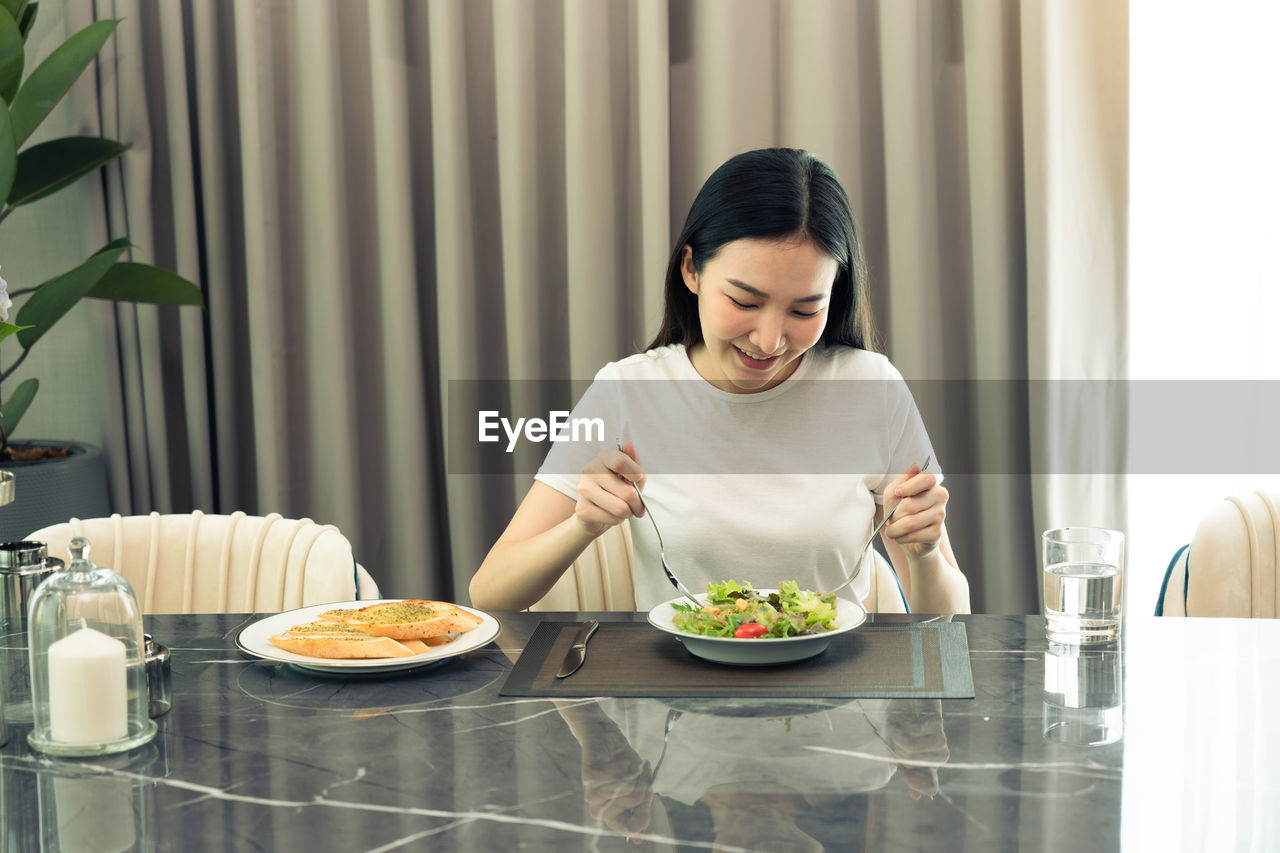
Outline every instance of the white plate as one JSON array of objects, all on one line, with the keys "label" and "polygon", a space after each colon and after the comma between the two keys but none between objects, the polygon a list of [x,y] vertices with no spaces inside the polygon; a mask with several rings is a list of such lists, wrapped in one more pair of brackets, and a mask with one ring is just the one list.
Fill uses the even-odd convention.
[{"label": "white plate", "polygon": [[[673,635],[683,643],[692,654],[714,662],[737,665],[760,666],[794,662],[814,656],[824,651],[834,637],[857,628],[866,621],[868,615],[859,603],[838,597],[836,627],[825,633],[792,637],[743,639],[728,637],[709,637],[682,632],[674,626],[672,619],[677,612],[671,605],[687,602],[681,597],[657,605],[648,612],[648,621],[657,628]],[[695,597],[704,604],[709,598],[705,593]],[[777,590],[763,589],[757,591],[765,596]]]},{"label": "white plate", "polygon": [[259,658],[291,664],[300,668],[325,673],[371,673],[407,671],[436,665],[448,659],[483,646],[498,636],[500,626],[496,619],[482,611],[459,605],[464,610],[480,618],[482,623],[471,631],[454,635],[454,640],[409,658],[331,659],[294,654],[271,644],[268,638],[282,633],[292,626],[313,621],[322,613],[335,609],[357,609],[371,604],[396,601],[389,599],[376,602],[371,600],[332,603],[311,606],[266,617],[244,628],[236,638],[237,645],[242,651]]}]

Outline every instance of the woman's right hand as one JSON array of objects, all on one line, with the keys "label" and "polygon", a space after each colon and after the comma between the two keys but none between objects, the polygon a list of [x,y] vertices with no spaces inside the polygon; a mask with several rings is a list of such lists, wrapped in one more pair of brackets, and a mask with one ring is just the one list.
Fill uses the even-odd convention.
[{"label": "woman's right hand", "polygon": [[644,508],[633,484],[643,490],[646,475],[638,460],[633,443],[627,440],[620,448],[602,451],[583,468],[578,488],[578,498],[575,508],[575,519],[595,537],[629,518],[643,516]]}]

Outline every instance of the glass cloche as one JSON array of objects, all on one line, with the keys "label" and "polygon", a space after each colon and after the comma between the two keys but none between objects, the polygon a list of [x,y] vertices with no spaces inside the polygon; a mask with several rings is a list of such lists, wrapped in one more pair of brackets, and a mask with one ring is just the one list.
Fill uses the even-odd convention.
[{"label": "glass cloche", "polygon": [[145,662],[141,608],[129,582],[116,571],[94,565],[89,559],[90,542],[79,536],[69,543],[70,562],[64,570],[52,574],[36,590],[29,605],[28,622],[33,728],[28,737],[31,747],[50,754],[70,756],[99,755],[126,751],[152,740],[158,728],[148,715],[149,700]]}]

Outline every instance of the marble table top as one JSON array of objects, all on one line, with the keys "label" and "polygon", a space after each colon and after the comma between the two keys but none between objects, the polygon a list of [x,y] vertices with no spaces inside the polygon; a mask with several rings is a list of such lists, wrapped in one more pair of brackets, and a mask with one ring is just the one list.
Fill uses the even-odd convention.
[{"label": "marble table top", "polygon": [[[252,615],[148,616],[144,628],[172,650],[172,705],[153,743],[120,757],[58,761],[30,750],[23,722],[10,720],[8,744],[0,749],[1,850],[699,850],[952,850],[1277,849],[1280,844],[1280,729],[1270,723],[1279,699],[1280,624],[1272,620],[1146,620],[1128,625],[1122,646],[1086,651],[1048,647],[1039,616],[956,616],[967,628],[976,698],[961,700],[707,700],[507,698],[497,692],[540,618],[575,618],[574,614],[497,614],[503,630],[493,643],[434,668],[407,674],[342,679],[319,676],[242,655],[233,640]],[[595,614],[605,619],[640,620],[639,614]]]}]

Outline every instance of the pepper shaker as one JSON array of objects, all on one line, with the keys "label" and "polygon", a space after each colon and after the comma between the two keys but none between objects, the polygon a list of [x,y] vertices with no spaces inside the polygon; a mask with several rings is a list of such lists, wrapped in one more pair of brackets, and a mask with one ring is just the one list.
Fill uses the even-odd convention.
[{"label": "pepper shaker", "polygon": [[149,701],[149,717],[153,719],[161,716],[170,710],[172,703],[170,688],[170,652],[168,648],[155,642],[151,634],[144,634],[144,645]]},{"label": "pepper shaker", "polygon": [[[61,560],[47,556],[47,543],[36,541],[0,542],[0,633],[4,638],[0,654],[0,703],[3,708],[1,715],[14,724],[30,723],[32,718],[30,679],[27,649],[27,616],[29,604],[41,582],[65,566]],[[0,743],[3,737],[3,726],[0,726]]]}]

